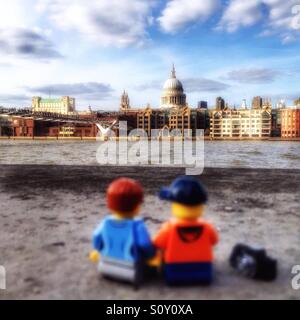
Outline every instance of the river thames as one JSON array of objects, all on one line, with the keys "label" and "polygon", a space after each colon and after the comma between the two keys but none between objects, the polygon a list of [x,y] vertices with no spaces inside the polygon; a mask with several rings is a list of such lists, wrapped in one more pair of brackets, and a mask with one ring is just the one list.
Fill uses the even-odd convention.
[{"label": "river thames", "polygon": [[[205,167],[222,168],[279,168],[300,169],[300,141],[255,141],[205,141],[204,146],[204,155]],[[25,141],[3,140],[0,143],[0,164],[17,164],[24,165],[28,164],[51,165],[97,165],[96,154],[101,142],[87,141]]]}]

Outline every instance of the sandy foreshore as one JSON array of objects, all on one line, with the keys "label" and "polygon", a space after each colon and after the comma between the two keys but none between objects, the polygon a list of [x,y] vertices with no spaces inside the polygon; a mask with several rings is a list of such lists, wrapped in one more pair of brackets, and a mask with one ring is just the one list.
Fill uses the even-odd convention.
[{"label": "sandy foreshore", "polygon": [[[139,179],[144,186],[147,195],[142,213],[152,234],[157,230],[162,222],[170,216],[169,205],[159,200],[156,195],[160,187],[171,182],[175,177],[184,173],[182,169],[70,166],[39,166],[2,166],[0,173],[0,217],[1,221],[0,246],[0,264],[5,266],[7,274],[7,290],[0,292],[0,299],[192,299],[242,299],[269,298],[300,299],[300,291],[293,290],[291,286],[291,269],[293,265],[300,264],[300,208],[299,204],[300,186],[300,170],[226,169],[206,169],[200,178],[206,185],[210,195],[209,205],[206,212],[206,218],[217,226],[222,240],[215,251],[216,261],[216,282],[210,287],[169,288],[159,279],[154,279],[145,284],[139,291],[135,291],[129,286],[112,282],[98,278],[96,266],[91,264],[87,257],[91,247],[90,241],[91,233],[105,213],[105,189],[112,179],[121,176],[127,176]],[[270,254],[278,259],[279,267],[279,276],[275,282],[266,283],[245,279],[235,273],[228,265],[228,257],[233,246],[237,242],[259,244],[267,248]]]}]

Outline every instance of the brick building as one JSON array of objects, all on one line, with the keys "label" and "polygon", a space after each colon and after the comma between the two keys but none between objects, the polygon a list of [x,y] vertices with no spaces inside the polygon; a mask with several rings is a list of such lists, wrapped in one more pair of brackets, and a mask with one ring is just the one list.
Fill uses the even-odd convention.
[{"label": "brick building", "polygon": [[300,106],[294,106],[296,107],[286,108],[281,110],[281,136],[285,138],[293,138],[300,137]]},{"label": "brick building", "polygon": [[12,120],[13,136],[22,137],[33,137],[34,135],[34,128],[35,122],[33,118],[29,117],[24,117],[18,116],[20,117],[13,117]]}]

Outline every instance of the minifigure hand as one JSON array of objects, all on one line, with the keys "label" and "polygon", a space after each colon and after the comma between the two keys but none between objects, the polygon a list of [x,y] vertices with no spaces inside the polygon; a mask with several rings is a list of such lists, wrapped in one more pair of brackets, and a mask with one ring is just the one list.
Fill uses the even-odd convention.
[{"label": "minifigure hand", "polygon": [[151,267],[160,267],[161,263],[161,254],[159,251],[155,256],[147,261],[147,264]]},{"label": "minifigure hand", "polygon": [[90,261],[94,263],[97,263],[100,259],[100,255],[98,251],[94,250],[90,253],[89,257]]}]

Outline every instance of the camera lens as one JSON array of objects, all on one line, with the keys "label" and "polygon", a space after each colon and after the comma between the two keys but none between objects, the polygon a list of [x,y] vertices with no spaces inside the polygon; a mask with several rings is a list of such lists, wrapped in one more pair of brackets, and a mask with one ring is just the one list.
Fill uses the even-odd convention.
[{"label": "camera lens", "polygon": [[254,258],[252,256],[245,254],[242,255],[237,257],[237,270],[242,274],[245,276],[250,277],[254,277],[254,276],[256,272],[256,262]]}]

